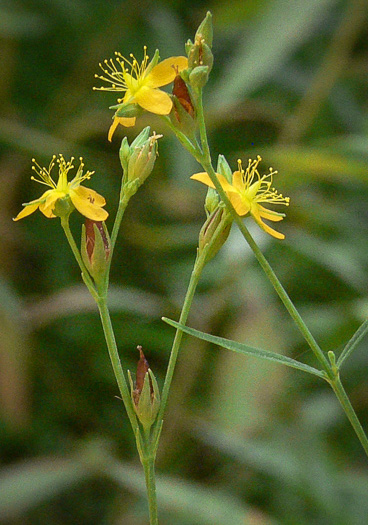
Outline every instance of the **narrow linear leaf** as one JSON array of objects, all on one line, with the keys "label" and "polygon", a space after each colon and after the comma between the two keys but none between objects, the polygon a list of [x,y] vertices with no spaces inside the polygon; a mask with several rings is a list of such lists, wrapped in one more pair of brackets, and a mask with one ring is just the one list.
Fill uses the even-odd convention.
[{"label": "narrow linear leaf", "polygon": [[183,331],[183,332],[198,338],[244,355],[249,355],[275,362],[315,375],[325,380],[325,376],[323,372],[310,366],[285,356],[272,352],[252,347],[245,344],[208,334],[183,325],[170,319],[163,317],[162,320],[168,324]]},{"label": "narrow linear leaf", "polygon": [[352,337],[348,342],[345,347],[337,361],[337,368],[341,368],[342,364],[353,351],[361,340],[365,335],[368,331],[368,318],[357,330]]}]

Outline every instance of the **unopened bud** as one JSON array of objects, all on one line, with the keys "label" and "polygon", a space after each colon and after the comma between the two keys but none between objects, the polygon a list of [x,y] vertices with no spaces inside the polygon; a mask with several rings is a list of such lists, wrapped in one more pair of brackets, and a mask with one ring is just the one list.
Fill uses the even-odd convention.
[{"label": "unopened bud", "polygon": [[[161,135],[156,135],[155,133],[145,141],[142,145],[133,147],[135,148],[129,159],[128,166],[127,181],[132,182],[137,181],[139,187],[144,182],[151,173],[153,169],[158,151],[158,147],[157,140],[163,136]],[[132,150],[133,145],[131,147]]]},{"label": "unopened bud", "polygon": [[[192,100],[188,89],[186,84],[180,75],[177,70],[177,74],[174,80],[173,89],[172,93],[178,100],[186,112],[193,118],[194,114],[194,108]],[[178,118],[179,122],[180,122],[179,116]]]},{"label": "unopened bud", "polygon": [[107,269],[111,248],[109,235],[105,223],[101,221],[96,221],[86,218],[85,223],[82,227],[81,254],[83,261],[90,273],[97,285],[104,275]]},{"label": "unopened bud", "polygon": [[150,132],[150,126],[148,126],[142,130],[133,141],[131,145],[129,145],[127,137],[123,138],[119,152],[119,156],[122,167],[125,173],[128,169],[128,164],[130,159],[132,155],[135,151],[135,148],[141,147],[148,140]]},{"label": "unopened bud", "polygon": [[215,256],[227,239],[229,235],[232,223],[232,219],[230,215],[224,207],[218,206],[207,218],[200,232],[198,249],[200,255],[204,249],[208,250],[206,254],[206,263]]},{"label": "unopened bud", "polygon": [[131,389],[131,396],[134,409],[139,419],[145,430],[148,430],[155,421],[160,405],[160,397],[158,385],[154,375],[151,370],[145,357],[141,346],[136,347],[140,353],[140,358],[138,362],[135,387],[133,383],[130,372],[128,370],[128,376]]}]

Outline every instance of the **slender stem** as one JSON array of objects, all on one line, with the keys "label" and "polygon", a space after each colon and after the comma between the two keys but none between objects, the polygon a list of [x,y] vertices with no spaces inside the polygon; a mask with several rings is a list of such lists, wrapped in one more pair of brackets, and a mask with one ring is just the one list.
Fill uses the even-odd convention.
[{"label": "slender stem", "polygon": [[[115,246],[116,241],[124,213],[127,206],[131,197],[131,195],[124,194],[124,182],[122,183],[119,201],[119,205],[115,219],[111,236],[111,249],[113,250]],[[123,182],[124,178],[123,176]]]},{"label": "slender stem", "polygon": [[345,391],[338,375],[337,375],[334,380],[329,381],[334,392],[339,401],[355,432],[359,440],[368,457],[368,439],[364,431],[353,407]]},{"label": "slender stem", "polygon": [[173,125],[169,117],[163,115],[163,119],[173,132],[185,149],[200,163],[200,159],[202,155],[202,152],[197,144],[193,145],[193,143],[189,140],[187,136],[185,135]]},{"label": "slender stem", "polygon": [[356,347],[368,331],[368,318],[358,329],[346,345],[337,361],[337,365],[340,370],[343,363]]},{"label": "slender stem", "polygon": [[80,268],[82,275],[83,281],[84,281],[92,296],[97,300],[97,292],[94,284],[84,263],[77,247],[73,236],[70,229],[69,222],[69,216],[64,216],[66,217],[61,217],[61,224],[70,246],[74,256]]},{"label": "slender stem", "polygon": [[114,373],[119,389],[121,396],[135,435],[136,431],[138,425],[136,415],[133,408],[130,393],[124,374],[120,360],[109,311],[106,302],[106,298],[100,297],[97,302],[108,350]]},{"label": "slender stem", "polygon": [[[157,449],[157,442],[161,428],[161,424],[166,406],[172,380],[177,359],[183,333],[180,329],[177,328],[171,351],[164,384],[161,396],[160,408],[153,432],[152,442]],[[197,255],[184,301],[179,320],[179,323],[185,325],[187,320],[192,302],[199,279],[204,266],[207,251],[205,249],[201,255]]]},{"label": "slender stem", "polygon": [[331,366],[320,347],[304,322],[288,295],[261,251],[242,222],[242,233],[252,250],[265,273],[284,305],[293,320],[316,357],[329,377],[331,377]]},{"label": "slender stem", "polygon": [[147,493],[148,500],[150,521],[150,525],[158,525],[158,518],[157,499],[156,490],[155,467],[154,468],[155,461],[155,457],[151,455],[143,458],[142,461],[145,477]]},{"label": "slender stem", "polygon": [[240,217],[236,212],[218,180],[216,173],[212,165],[210,156],[203,112],[202,97],[200,96],[198,102],[198,113],[199,127],[201,135],[202,148],[204,153],[201,163],[214,184],[221,198],[237,224],[243,236],[250,246],[254,253],[257,259],[284,305],[325,371],[332,379],[331,368],[328,361],[307,327],[271,267],[253,239]]},{"label": "slender stem", "polygon": [[[248,243],[265,273],[284,305],[290,315],[321,365],[326,374],[326,378],[331,385],[342,407],[353,427],[364,449],[368,456],[368,439],[363,429],[346,393],[339,378],[306,325],[261,251],[255,242],[239,216],[236,212],[218,180],[216,173],[212,165],[209,150],[204,118],[202,102],[202,96],[199,97],[198,111],[199,127],[201,135],[201,142],[203,153],[203,157],[201,163],[213,182],[221,198],[237,224],[243,236]],[[337,364],[341,364],[343,360],[350,352],[350,348],[342,355]],[[366,327],[364,325],[356,338],[357,342],[362,337]],[[355,347],[355,337],[353,342]]]}]

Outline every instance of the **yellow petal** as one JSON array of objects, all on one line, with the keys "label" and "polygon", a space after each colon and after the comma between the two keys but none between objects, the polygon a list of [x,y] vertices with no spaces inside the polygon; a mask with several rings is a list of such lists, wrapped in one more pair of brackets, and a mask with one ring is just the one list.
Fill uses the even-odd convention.
[{"label": "yellow petal", "polygon": [[18,215],[12,220],[17,221],[31,214],[38,209],[39,205],[40,204],[30,204],[26,206],[25,206]]},{"label": "yellow petal", "polygon": [[[108,212],[101,207],[95,203],[90,201],[88,198],[86,200],[84,191],[80,192],[79,190],[83,187],[79,187],[77,190],[73,190],[69,193],[74,206],[81,214],[88,218],[92,220],[98,221],[102,221],[106,220],[108,216]],[[87,190],[87,188],[83,188],[83,190]],[[101,198],[104,200],[103,197],[99,196]]]},{"label": "yellow petal", "polygon": [[247,214],[250,210],[250,207],[248,202],[238,193],[233,192],[229,192],[228,195],[229,199],[235,210],[239,216],[243,216]]},{"label": "yellow petal", "polygon": [[269,210],[258,204],[257,206],[259,210],[259,216],[268,220],[270,220],[276,222],[283,220],[284,216],[284,215],[279,213],[272,210]]},{"label": "yellow petal", "polygon": [[73,195],[77,195],[78,198],[86,200],[97,206],[103,206],[107,203],[106,202],[105,198],[94,190],[83,186],[77,186],[79,187],[70,189],[70,195],[73,200]]},{"label": "yellow petal", "polygon": [[[192,175],[190,178],[196,180],[203,183],[210,187],[215,189],[215,186],[209,176],[206,172],[203,172]],[[223,189],[226,193],[231,192],[237,192],[234,188],[227,180],[223,175],[216,173],[218,174],[216,174]]]},{"label": "yellow petal", "polygon": [[258,211],[254,210],[256,211],[252,211],[252,216],[258,225],[267,233],[276,238],[281,240],[285,238],[285,235],[279,232],[270,227],[261,220],[261,216],[259,215]]},{"label": "yellow petal", "polygon": [[244,185],[243,178],[241,172],[237,170],[233,174],[232,180],[232,184],[239,192],[244,191]]},{"label": "yellow petal", "polygon": [[126,127],[133,127],[135,124],[136,118],[134,117],[129,118],[125,117],[114,117],[113,123],[112,124],[109,129],[108,135],[108,139],[111,143],[112,137],[116,129],[119,124]]},{"label": "yellow petal", "polygon": [[48,190],[48,191],[44,193],[42,197],[46,197],[46,198],[39,206],[40,211],[48,218],[54,218],[56,217],[53,212],[55,205],[56,201],[61,198],[65,197],[65,192],[57,190]]},{"label": "yellow petal", "polygon": [[168,94],[160,90],[151,88],[146,86],[142,86],[135,95],[135,99],[138,104],[143,108],[152,113],[163,115],[168,115],[172,108],[172,102]]},{"label": "yellow petal", "polygon": [[177,70],[180,72],[188,67],[188,59],[182,55],[177,57],[171,57],[164,60],[155,66],[152,70],[147,76],[145,80],[145,85],[149,87],[154,88],[160,87],[168,84],[172,82],[176,78]]}]

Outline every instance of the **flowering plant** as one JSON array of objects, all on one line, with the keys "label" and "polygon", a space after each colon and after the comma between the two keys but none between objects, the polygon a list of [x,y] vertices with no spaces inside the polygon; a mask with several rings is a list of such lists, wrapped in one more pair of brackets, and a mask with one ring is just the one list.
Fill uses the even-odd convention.
[{"label": "flowering plant", "polygon": [[[28,202],[14,220],[26,217],[38,209],[48,218],[58,217],[82,274],[82,278],[98,307],[108,350],[119,391],[133,431],[140,460],[144,469],[151,525],[158,525],[155,471],[155,460],[171,385],[183,333],[208,341],[233,351],[278,363],[312,374],[330,385],[353,427],[364,449],[368,455],[368,440],[340,380],[339,373],[341,366],[368,329],[368,322],[363,323],[347,344],[337,359],[332,350],[325,354],[310,332],[246,226],[248,218],[252,218],[262,230],[278,241],[285,238],[285,234],[274,229],[267,222],[281,222],[286,217],[272,206],[289,206],[289,197],[285,197],[273,187],[273,177],[277,172],[270,168],[268,173],[261,175],[258,169],[261,159],[250,160],[245,170],[240,160],[234,173],[223,155],[219,155],[216,170],[212,163],[206,128],[203,104],[203,93],[213,65],[212,44],[213,35],[211,13],[207,14],[197,31],[193,42],[189,39],[185,46],[187,56],[171,57],[160,62],[158,50],[150,62],[145,48],[141,64],[131,54],[131,61],[119,54],[100,65],[104,75],[95,75],[108,85],[94,89],[121,93],[108,134],[110,142],[117,126],[134,127],[137,117],[144,111],[159,116],[203,170],[191,176],[192,180],[198,181],[208,187],[205,202],[206,218],[199,234],[197,254],[178,322],[162,318],[176,329],[162,391],[140,345],[136,377],[123,370],[107,303],[110,269],[121,223],[130,200],[153,171],[158,151],[158,141],[163,135],[151,131],[148,125],[129,145],[127,137],[122,139],[119,156],[123,172],[116,216],[110,233],[105,222],[109,215],[105,208],[105,199],[94,190],[80,184],[94,172],[83,172],[84,165],[82,160],[74,178],[68,183],[68,174],[73,168],[73,158],[67,162],[62,155],[53,157],[48,168],[43,168],[35,162],[34,170],[39,178],[35,180],[49,187],[38,199]],[[193,298],[204,268],[226,242],[233,224],[237,226],[300,332],[314,354],[317,363],[315,367],[268,350],[254,348],[242,343],[225,339],[190,328],[186,324]],[[79,249],[69,226],[69,217],[75,208],[86,218],[82,229],[82,241]],[[56,183],[50,175],[56,163],[59,167],[59,177]],[[171,94],[159,89],[171,83],[174,87]]]}]

